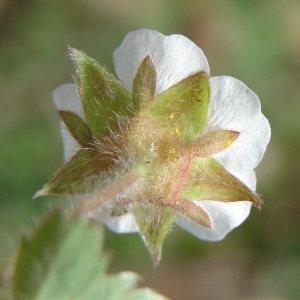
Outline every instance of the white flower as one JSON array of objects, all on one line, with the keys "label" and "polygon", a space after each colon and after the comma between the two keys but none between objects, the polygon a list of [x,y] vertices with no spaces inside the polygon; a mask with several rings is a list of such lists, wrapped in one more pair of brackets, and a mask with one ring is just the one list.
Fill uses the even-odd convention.
[{"label": "white flower", "polygon": [[[251,91],[247,86],[237,79],[227,76],[217,76],[209,79],[210,87],[210,100],[206,125],[204,132],[208,132],[218,129],[238,131],[240,134],[238,139],[227,149],[212,156],[226,169],[254,192],[256,187],[256,178],[253,170],[259,163],[265,151],[270,138],[270,127],[268,121],[261,112],[260,102],[256,94]],[[143,59],[148,55],[151,59],[156,71],[156,95],[166,90],[183,79],[200,71],[209,72],[208,62],[201,49],[184,36],[176,35],[165,36],[156,31],[143,29],[131,32],[127,35],[121,45],[114,51],[114,63],[117,76],[125,87],[130,91],[135,74]],[[212,223],[211,229],[197,224],[183,216],[178,214],[175,221],[177,224],[201,239],[213,241],[220,240],[230,231],[242,223],[249,215],[251,203],[247,201],[225,203],[217,201],[206,200],[195,203],[208,213]],[[67,84],[54,91],[53,95],[54,101],[58,109],[64,109],[73,111],[85,119],[74,84]],[[105,207],[94,217],[103,221],[112,230],[121,233],[138,231],[133,216],[129,213],[119,217],[111,217]],[[77,143],[62,124],[62,134],[66,159],[76,152]]]}]

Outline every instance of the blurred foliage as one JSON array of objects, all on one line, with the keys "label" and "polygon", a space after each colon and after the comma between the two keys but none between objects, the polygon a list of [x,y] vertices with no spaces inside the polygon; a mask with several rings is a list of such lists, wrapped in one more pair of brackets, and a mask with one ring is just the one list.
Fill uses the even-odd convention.
[{"label": "blurred foliage", "polygon": [[46,300],[63,300],[67,299],[80,300],[92,300],[96,299],[107,300],[119,299],[134,300],[167,300],[166,298],[147,288],[140,289],[136,288],[139,276],[132,272],[123,272],[112,275],[105,274],[108,264],[108,256],[102,251],[103,243],[103,226],[92,222],[88,222],[77,216],[67,216],[56,209],[50,211],[30,235],[23,236],[13,262],[8,268],[12,270],[11,275],[0,294],[6,296],[6,300],[10,299],[19,300],[25,299]]},{"label": "blurred foliage", "polygon": [[299,88],[300,72],[300,4],[298,0],[277,1],[263,0],[258,1],[234,0],[215,1],[205,0],[151,0],[101,0],[1,0],[0,5],[0,170],[0,252],[3,263],[9,253],[19,232],[25,230],[39,214],[49,206],[49,201],[58,202],[58,198],[44,198],[33,201],[31,197],[43,184],[62,162],[58,118],[50,100],[52,90],[63,83],[72,81],[73,66],[66,56],[68,45],[82,50],[112,71],[112,53],[128,31],[144,27],[158,30],[165,34],[176,33],[184,34],[202,48],[210,64],[212,76],[226,74],[240,79],[259,95],[264,113],[270,121],[272,129],[272,139],[262,163],[257,168],[258,186],[257,191],[263,195],[265,205],[260,213],[254,209],[246,222],[227,236],[223,241],[216,243],[202,242],[177,227],[167,238],[161,266],[153,270],[150,259],[138,235],[119,235],[106,231],[106,247],[115,256],[110,271],[130,269],[144,275],[146,283],[172,299],[275,299],[300,299],[300,192],[298,188],[300,164]]}]

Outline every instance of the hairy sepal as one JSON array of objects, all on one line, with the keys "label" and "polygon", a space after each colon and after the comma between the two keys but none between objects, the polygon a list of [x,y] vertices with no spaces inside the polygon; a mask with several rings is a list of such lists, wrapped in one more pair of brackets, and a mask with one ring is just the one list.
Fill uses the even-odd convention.
[{"label": "hairy sepal", "polygon": [[175,210],[171,208],[166,206],[149,203],[150,204],[137,204],[132,207],[131,211],[134,217],[139,231],[149,251],[153,261],[154,265],[157,265],[160,261],[162,253],[162,246],[166,235],[169,231],[172,224],[176,216]]},{"label": "hairy sepal", "polygon": [[53,177],[41,190],[36,193],[35,197],[53,194],[63,194],[67,195],[72,194],[82,194],[91,191],[95,186],[95,182],[99,174],[97,168],[95,168],[94,162],[90,154],[87,150],[79,149],[75,154]]},{"label": "hairy sepal", "polygon": [[106,71],[93,59],[88,56],[84,53],[75,49],[70,49],[70,55],[75,64],[77,71],[76,81],[81,102],[84,110],[86,122],[91,129],[95,137],[99,138],[106,134],[110,128],[112,128],[118,124],[118,118],[131,116],[133,112],[133,100],[129,93],[114,76]]},{"label": "hairy sepal", "polygon": [[178,195],[178,198],[187,199],[194,201],[211,200],[215,201],[226,202],[249,201],[256,207],[260,207],[261,202],[257,195],[253,192],[244,184],[227,171],[217,160],[211,157],[206,158],[194,158],[191,163],[186,182],[184,186]]},{"label": "hairy sepal", "polygon": [[212,228],[212,226],[210,218],[208,214],[205,210],[198,206],[192,201],[182,198],[181,198],[174,201],[169,201],[168,205],[176,210],[176,212],[184,216],[199,225],[203,226],[207,228]]},{"label": "hairy sepal", "polygon": [[137,109],[138,108],[142,107],[153,101],[156,85],[156,72],[150,56],[146,56],[140,65],[134,77],[132,90],[134,105]]},{"label": "hairy sepal", "polygon": [[149,111],[149,116],[159,123],[162,128],[169,131],[172,136],[178,137],[181,143],[188,144],[197,136],[202,133],[206,123],[209,101],[209,80],[208,75],[204,72],[199,72],[186,78],[155,97],[153,104]]},{"label": "hairy sepal", "polygon": [[238,131],[228,130],[215,130],[201,135],[194,140],[192,144],[196,148],[195,152],[197,153],[197,157],[208,157],[213,155],[226,149],[238,138],[240,134]]},{"label": "hairy sepal", "polygon": [[117,178],[100,189],[99,191],[95,192],[80,203],[75,209],[79,214],[85,215],[91,213],[100,209],[105,204],[111,202],[112,206],[117,209],[120,204],[120,210],[127,211],[127,207],[131,200],[127,195],[128,191],[134,187],[134,186],[139,184],[139,176],[132,174],[125,174]]},{"label": "hairy sepal", "polygon": [[88,125],[75,113],[70,111],[66,111],[60,110],[58,112],[62,119],[68,130],[76,141],[84,148],[92,148],[95,142],[92,132]]}]

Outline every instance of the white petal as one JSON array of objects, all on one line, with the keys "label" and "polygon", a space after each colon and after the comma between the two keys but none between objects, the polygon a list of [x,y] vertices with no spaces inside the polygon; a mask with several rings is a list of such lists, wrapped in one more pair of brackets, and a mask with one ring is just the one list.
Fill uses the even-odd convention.
[{"label": "white petal", "polygon": [[255,172],[254,170],[249,170],[251,171],[243,172],[231,172],[232,176],[233,175],[246,185],[248,186],[251,191],[255,191],[256,189],[256,181],[257,183]]},{"label": "white petal", "polygon": [[211,97],[208,114],[208,119],[205,131],[217,129],[227,129],[239,131],[241,133],[237,140],[226,150],[216,154],[214,156],[224,167],[230,171],[246,171],[255,168],[260,161],[265,151],[270,138],[270,126],[268,121],[261,112],[260,102],[256,94],[251,91],[244,83],[234,78],[226,76],[219,76],[210,79]]},{"label": "white petal", "polygon": [[106,216],[108,217],[104,220],[103,221],[108,228],[113,231],[119,233],[128,233],[137,232],[137,227],[134,219],[132,215],[130,214],[125,214],[125,215],[118,217],[112,217]]},{"label": "white petal", "polygon": [[64,161],[66,161],[68,160],[79,150],[80,146],[67,129],[64,123],[62,122],[60,122],[60,129],[63,143],[63,147]]},{"label": "white petal", "polygon": [[84,114],[83,109],[76,90],[76,86],[73,84],[69,83],[61,86],[54,90],[52,94],[53,98],[53,101],[55,105],[58,110],[64,110],[71,111],[77,114],[82,118],[84,119]]},{"label": "white petal", "polygon": [[[58,110],[64,110],[71,111],[76,113],[84,119],[84,115],[83,110],[79,99],[77,93],[76,88],[74,84],[65,84],[54,90],[52,94],[54,104]],[[61,121],[61,132],[63,143],[64,153],[64,157],[65,161],[67,160],[75,154],[79,146],[67,129],[65,125]]]},{"label": "white petal", "polygon": [[213,224],[213,228],[211,229],[206,228],[195,223],[186,218],[181,215],[177,215],[176,222],[179,226],[185,229],[198,238],[209,241],[217,241],[222,239],[234,228],[238,226],[246,219],[249,214],[251,208],[251,204],[245,201],[241,202],[225,203],[213,201],[201,201],[201,204],[194,202],[199,206],[207,211],[211,218]]},{"label": "white petal", "polygon": [[137,228],[136,223],[133,216],[132,215],[128,213],[124,215],[117,217],[110,217],[109,212],[107,207],[103,207],[100,211],[93,212],[91,216],[94,219],[102,222],[111,230],[118,233],[126,233],[137,232]]},{"label": "white petal", "polygon": [[161,92],[190,75],[200,71],[204,71],[209,74],[209,68],[207,60],[201,49],[186,37],[177,34],[166,36],[154,30],[140,29],[129,33],[125,38],[119,48],[115,49],[114,56],[115,69],[119,78],[130,92],[134,76],[142,60],[148,55],[150,56],[156,69],[157,77],[156,94]]}]

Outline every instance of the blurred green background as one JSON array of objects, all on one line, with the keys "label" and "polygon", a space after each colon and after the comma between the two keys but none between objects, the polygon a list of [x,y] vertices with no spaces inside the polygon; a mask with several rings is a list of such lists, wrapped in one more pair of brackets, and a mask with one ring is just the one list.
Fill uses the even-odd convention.
[{"label": "blurred green background", "polygon": [[272,129],[272,139],[262,162],[257,169],[258,184],[257,191],[263,195],[264,207],[260,212],[254,209],[244,224],[232,232],[221,242],[209,243],[198,240],[185,231],[175,227],[166,239],[161,266],[154,269],[149,256],[138,234],[119,235],[106,231],[106,247],[112,258],[110,271],[131,270],[138,272],[144,277],[144,283],[172,299],[233,300],[263,300],[300,299],[300,193],[299,188],[300,154],[300,2],[296,0],[275,1],[265,0],[226,0],[220,1],[202,0],[147,0],[0,0],[0,216],[0,263],[12,250],[19,234],[31,228],[41,212],[49,207],[49,201],[58,202],[59,198],[43,198],[33,201],[32,196],[62,163],[62,150],[59,132],[58,118],[51,102],[51,91],[61,84],[72,81],[73,66],[67,56],[67,45],[84,51],[113,72],[112,53],[129,30],[140,28],[153,28],[165,34],[178,33],[184,34],[202,48],[209,61],[212,75],[229,75],[240,79],[260,96],[263,112],[270,121]]}]

